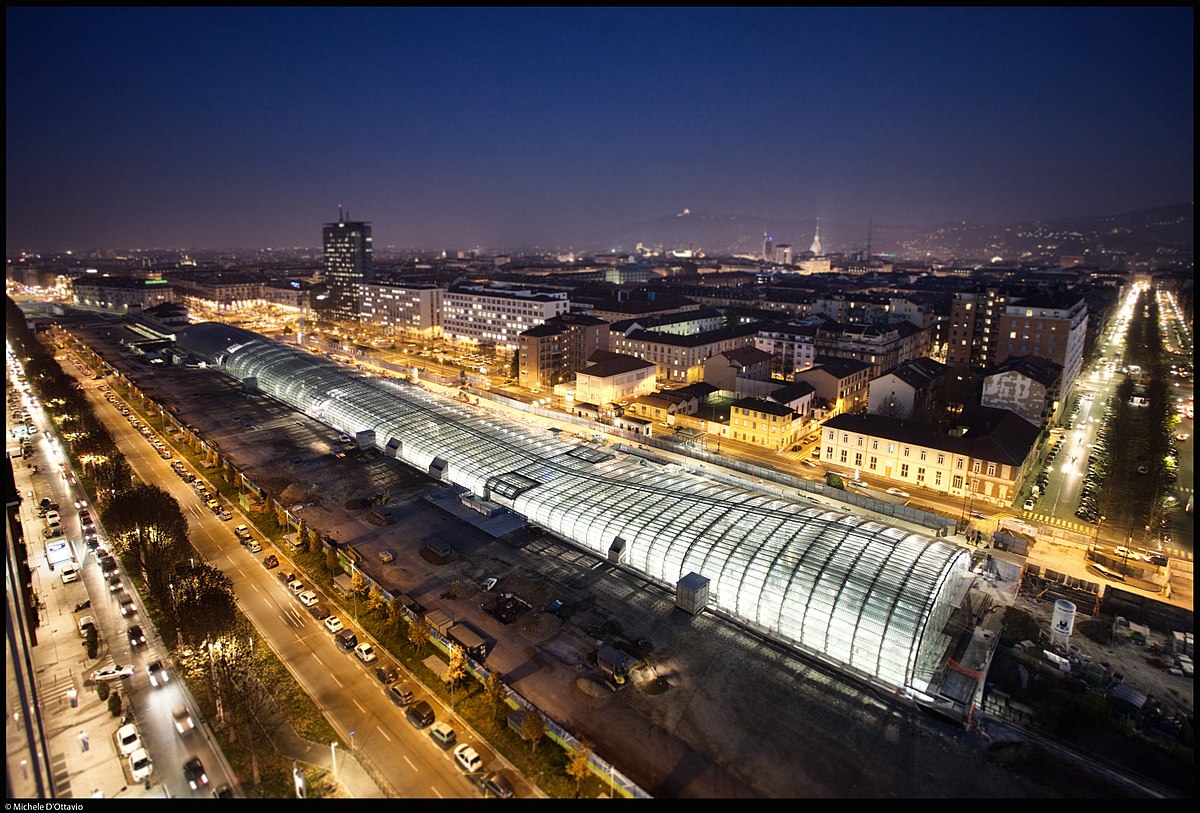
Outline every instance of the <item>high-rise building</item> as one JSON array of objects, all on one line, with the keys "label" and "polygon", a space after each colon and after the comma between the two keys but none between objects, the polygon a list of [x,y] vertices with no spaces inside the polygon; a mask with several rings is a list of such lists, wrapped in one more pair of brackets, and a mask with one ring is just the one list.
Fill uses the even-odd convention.
[{"label": "high-rise building", "polygon": [[372,247],[371,224],[364,222],[349,221],[339,208],[338,222],[323,224],[323,235],[325,275],[328,291],[323,310],[328,317],[338,321],[357,322],[360,316],[364,284],[372,279]]},{"label": "high-rise building", "polygon": [[820,222],[818,217],[816,224],[816,227],[813,241],[810,247],[810,252],[815,256],[819,257],[823,255],[820,233]]}]

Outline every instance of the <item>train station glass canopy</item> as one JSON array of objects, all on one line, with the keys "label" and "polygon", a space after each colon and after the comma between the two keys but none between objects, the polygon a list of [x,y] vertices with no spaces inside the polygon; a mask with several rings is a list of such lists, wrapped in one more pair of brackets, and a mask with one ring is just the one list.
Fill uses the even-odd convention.
[{"label": "train station glass canopy", "polygon": [[508,507],[564,539],[606,557],[619,550],[620,561],[671,590],[682,577],[694,572],[708,578],[710,606],[842,669],[897,690],[925,691],[944,660],[950,639],[944,628],[970,584],[969,555],[952,545],[878,521],[820,505],[798,495],[793,500],[656,462],[572,439],[435,394],[404,381],[376,378],[246,330],[207,322],[179,331],[179,346],[240,380],[253,379],[259,390],[354,438],[366,431],[379,451],[444,481],[465,487],[477,496]]}]

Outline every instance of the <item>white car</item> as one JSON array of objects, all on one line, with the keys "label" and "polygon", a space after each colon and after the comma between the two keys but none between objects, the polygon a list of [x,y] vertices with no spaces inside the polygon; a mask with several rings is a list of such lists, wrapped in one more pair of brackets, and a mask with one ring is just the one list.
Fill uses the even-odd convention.
[{"label": "white car", "polygon": [[142,746],[138,732],[134,724],[130,723],[119,728],[117,732],[117,737],[118,745],[121,755],[126,756],[142,748]]},{"label": "white car", "polygon": [[78,567],[73,563],[68,565],[63,569],[61,577],[64,584],[68,584],[74,582],[79,581],[80,576]]},{"label": "white car", "polygon": [[298,594],[297,599],[306,607],[311,607],[319,602],[319,598],[316,593],[310,590],[306,590]]},{"label": "white car", "polygon": [[153,764],[144,748],[138,748],[129,755],[129,764],[131,776],[134,782],[143,782],[150,778],[153,771]]},{"label": "white car", "polygon": [[372,646],[368,643],[364,642],[359,644],[355,647],[355,654],[358,659],[364,663],[370,663],[376,660],[377,656]]},{"label": "white car", "polygon": [[250,540],[246,546],[247,551],[253,554],[261,552],[263,549],[261,545],[256,541]]},{"label": "white car", "polygon": [[453,751],[455,761],[461,769],[469,773],[474,773],[482,770],[483,765],[483,761],[475,749],[469,744],[464,743],[456,746]]},{"label": "white car", "polygon": [[336,616],[331,616],[325,620],[324,625],[329,632],[335,634],[343,629],[344,625],[340,618]]},{"label": "white car", "polygon": [[92,672],[92,680],[96,682],[118,680],[128,678],[134,674],[134,667],[117,664],[110,667]]},{"label": "white car", "polygon": [[1126,558],[1132,561],[1137,561],[1141,559],[1141,555],[1122,546],[1114,548],[1114,555],[1119,558]]},{"label": "white car", "polygon": [[1035,502],[1032,498],[1028,498],[1024,501],[1023,510],[1028,511],[1032,511],[1035,506]]},{"label": "white car", "polygon": [[908,493],[898,488],[886,488],[886,493],[890,495],[906,498],[911,497]]},{"label": "white car", "polygon": [[81,637],[86,638],[89,629],[96,629],[96,623],[94,617],[90,615],[86,615],[79,619],[78,626]]}]

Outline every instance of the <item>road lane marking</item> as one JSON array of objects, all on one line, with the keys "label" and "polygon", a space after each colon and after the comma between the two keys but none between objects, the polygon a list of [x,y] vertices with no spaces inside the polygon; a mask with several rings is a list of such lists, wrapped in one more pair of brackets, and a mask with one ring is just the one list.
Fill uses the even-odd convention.
[{"label": "road lane marking", "polygon": [[357,699],[353,699],[354,704],[365,714],[367,714],[367,711]]},{"label": "road lane marking", "polygon": [[336,677],[336,675],[331,674],[330,676],[335,682],[340,687],[344,688],[344,684]]},{"label": "road lane marking", "polygon": [[414,772],[418,772],[417,765],[416,767],[406,755],[402,755],[404,760],[410,767]]},{"label": "road lane marking", "polygon": [[430,787],[434,794],[438,796],[440,798],[444,798],[437,789],[432,786],[430,786]]},{"label": "road lane marking", "polygon": [[384,738],[389,742],[391,742],[391,739],[381,727],[377,726],[377,729]]}]

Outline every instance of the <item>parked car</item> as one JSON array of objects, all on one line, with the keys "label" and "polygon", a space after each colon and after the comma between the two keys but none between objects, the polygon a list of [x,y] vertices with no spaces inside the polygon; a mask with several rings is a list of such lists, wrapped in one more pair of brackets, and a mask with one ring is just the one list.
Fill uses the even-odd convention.
[{"label": "parked car", "polygon": [[305,590],[296,595],[301,604],[307,607],[315,606],[319,601],[317,594],[311,590]]},{"label": "parked car", "polygon": [[324,620],[324,625],[328,632],[335,634],[343,630],[344,624],[338,616],[330,616]]},{"label": "parked car", "polygon": [[493,771],[484,775],[480,781],[480,786],[483,792],[486,797],[507,798],[512,798],[514,794],[512,786],[505,777],[498,772]]},{"label": "parked car", "polygon": [[373,647],[368,642],[364,642],[358,644],[354,649],[355,654],[358,659],[364,663],[370,663],[376,660],[377,656]]},{"label": "parked car", "polygon": [[350,629],[343,629],[334,635],[336,640],[342,650],[348,652],[354,650],[358,644],[358,640],[355,632]]},{"label": "parked car", "polygon": [[127,756],[142,747],[139,734],[136,727],[133,723],[129,723],[120,727],[117,732],[117,738],[118,748],[122,756]]},{"label": "parked car", "polygon": [[409,705],[406,712],[406,716],[410,723],[418,728],[424,728],[433,724],[435,720],[435,716],[432,708],[427,701],[421,700]]},{"label": "parked car", "polygon": [[401,707],[409,705],[413,700],[414,696],[411,687],[405,682],[398,682],[388,687],[388,695],[394,704]]},{"label": "parked car", "polygon": [[146,637],[140,625],[133,625],[128,628],[128,635],[131,646],[135,648],[146,643]]},{"label": "parked car", "polygon": [[469,744],[464,743],[455,747],[453,752],[455,761],[462,770],[468,773],[474,773],[480,771],[483,766],[483,760],[475,749]]},{"label": "parked car", "polygon": [[276,555],[271,554],[264,558],[263,563],[264,567],[269,570],[278,567],[279,561]]},{"label": "parked car", "polygon": [[128,759],[131,777],[134,782],[143,782],[149,779],[153,771],[153,764],[144,748],[138,748],[129,755]]},{"label": "parked car", "polygon": [[374,670],[374,674],[380,682],[386,685],[393,683],[399,679],[399,671],[395,664],[388,661],[380,661],[376,666]]},{"label": "parked car", "polygon": [[61,576],[63,583],[66,584],[79,581],[80,577],[79,567],[73,563],[64,567]]},{"label": "parked car", "polygon": [[313,605],[308,609],[313,618],[319,621],[323,621],[331,616],[330,608],[325,603],[318,603]]},{"label": "parked car", "polygon": [[456,732],[447,722],[439,721],[430,726],[429,731],[429,735],[438,745],[444,749],[451,747],[456,743]]}]

